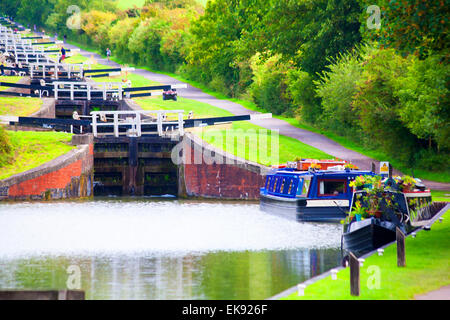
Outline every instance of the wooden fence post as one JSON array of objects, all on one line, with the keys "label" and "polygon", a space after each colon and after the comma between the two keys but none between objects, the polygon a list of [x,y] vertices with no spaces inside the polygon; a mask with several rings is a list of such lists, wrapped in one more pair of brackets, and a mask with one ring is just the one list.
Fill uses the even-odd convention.
[{"label": "wooden fence post", "polygon": [[351,251],[349,254],[350,278],[350,287],[351,295],[354,296],[359,296],[360,294],[360,263],[356,257]]},{"label": "wooden fence post", "polygon": [[396,230],[397,251],[397,263],[398,267],[404,267],[406,266],[405,247],[405,236],[403,232],[397,227]]}]

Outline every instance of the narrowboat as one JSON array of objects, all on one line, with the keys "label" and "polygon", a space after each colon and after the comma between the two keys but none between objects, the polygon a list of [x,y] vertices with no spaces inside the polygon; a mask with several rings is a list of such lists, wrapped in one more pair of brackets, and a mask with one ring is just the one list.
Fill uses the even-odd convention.
[{"label": "narrowboat", "polygon": [[347,169],[342,166],[329,167],[327,170],[318,170],[311,168],[307,171],[298,171],[297,167],[293,168],[289,168],[275,169],[272,173],[267,175],[264,187],[260,188],[260,206],[261,210],[301,221],[322,222],[338,222],[346,217],[346,213],[350,208],[353,191],[349,184],[357,177],[363,175],[375,175],[375,173],[368,171]]},{"label": "narrowboat", "polygon": [[[415,179],[419,182],[413,190],[403,191],[399,188],[395,186],[395,182],[385,190],[371,195],[377,197],[378,215],[369,215],[361,218],[358,214],[354,214],[355,211],[359,211],[370,208],[370,199],[368,196],[369,190],[363,190],[355,191],[352,198],[352,204],[347,223],[345,223],[342,238],[342,248],[345,254],[351,252],[358,257],[377,249],[396,240],[396,231],[397,227],[406,235],[422,227],[429,226],[449,209],[450,205],[443,202],[432,202],[431,192],[422,185],[419,179]],[[389,184],[389,179],[385,179],[385,183]]]}]

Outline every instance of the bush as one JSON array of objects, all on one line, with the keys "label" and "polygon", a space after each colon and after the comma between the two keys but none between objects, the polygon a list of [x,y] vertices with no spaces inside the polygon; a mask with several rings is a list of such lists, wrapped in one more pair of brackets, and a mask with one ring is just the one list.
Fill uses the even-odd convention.
[{"label": "bush", "polygon": [[249,88],[249,91],[255,103],[260,107],[276,114],[281,114],[289,111],[291,104],[286,92],[287,84],[287,75],[288,65],[279,62],[280,58],[279,56],[273,56],[264,62],[261,61],[259,55],[255,55],[252,59],[251,66],[254,75],[253,82]]},{"label": "bush", "polygon": [[299,69],[291,69],[288,73],[288,87],[287,89],[293,101],[293,104],[296,109],[296,113],[301,117],[301,119],[312,124],[317,123],[319,118],[322,113],[322,109],[320,99],[316,94],[316,87],[314,83],[314,78],[309,74]]},{"label": "bush", "polygon": [[395,53],[393,49],[385,50],[380,49],[368,53],[365,58],[363,71],[360,80],[357,85],[357,91],[354,101],[354,108],[360,120],[360,124],[363,134],[364,143],[380,149],[391,155],[406,164],[412,165],[414,153],[419,149],[418,140],[404,124],[398,115],[398,111],[400,108],[399,100],[395,95],[395,90],[394,81],[404,74],[408,61]]},{"label": "bush", "polygon": [[0,124],[0,167],[7,166],[5,165],[10,164],[13,159],[13,151],[7,131]]},{"label": "bush", "polygon": [[319,81],[314,82],[317,87],[316,92],[321,99],[323,111],[321,117],[324,126],[338,132],[345,133],[349,133],[355,128],[359,128],[358,118],[352,108],[353,97],[357,91],[357,83],[360,79],[362,71],[362,66],[358,52],[353,52],[341,56],[328,66],[329,71],[324,71],[321,76]]}]

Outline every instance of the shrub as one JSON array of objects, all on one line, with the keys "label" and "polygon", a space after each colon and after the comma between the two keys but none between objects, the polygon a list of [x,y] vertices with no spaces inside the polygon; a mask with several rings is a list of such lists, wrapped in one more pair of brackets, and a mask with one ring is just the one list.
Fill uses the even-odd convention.
[{"label": "shrub", "polygon": [[13,153],[12,155],[13,150],[12,145],[11,145],[7,131],[0,124],[0,167],[2,167],[8,164],[10,164],[13,158]]},{"label": "shrub", "polygon": [[260,107],[276,114],[281,114],[290,110],[291,104],[286,92],[287,84],[287,71],[289,66],[280,62],[280,55],[273,56],[264,62],[260,60],[260,56],[257,54],[252,58],[251,67],[253,71],[253,82],[249,88],[249,91],[255,103]]},{"label": "shrub", "polygon": [[314,78],[309,74],[299,69],[291,69],[288,73],[288,86],[287,90],[293,100],[293,104],[296,109],[297,114],[299,114],[302,120],[313,124],[317,122],[322,112],[322,109],[320,99],[316,94],[316,87],[314,83]]},{"label": "shrub", "polygon": [[354,52],[346,54],[340,56],[328,66],[329,71],[324,71],[320,77],[320,80],[314,82],[317,87],[316,92],[321,99],[323,111],[321,118],[325,126],[334,130],[348,133],[353,128],[358,127],[358,118],[352,108],[353,97],[357,90],[357,83],[360,79],[362,71],[362,65],[359,56],[359,52]]}]

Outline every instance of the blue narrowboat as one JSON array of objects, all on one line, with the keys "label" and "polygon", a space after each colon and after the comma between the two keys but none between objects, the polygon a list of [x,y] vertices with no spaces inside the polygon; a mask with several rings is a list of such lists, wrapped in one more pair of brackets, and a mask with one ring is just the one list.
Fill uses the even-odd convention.
[{"label": "blue narrowboat", "polygon": [[260,189],[260,204],[261,210],[301,221],[322,222],[338,222],[346,217],[346,213],[349,211],[353,193],[353,189],[348,184],[358,176],[365,175],[377,175],[370,171],[343,169],[337,169],[319,170],[311,169],[308,171],[298,171],[290,168],[286,168],[267,175],[264,187]]}]

